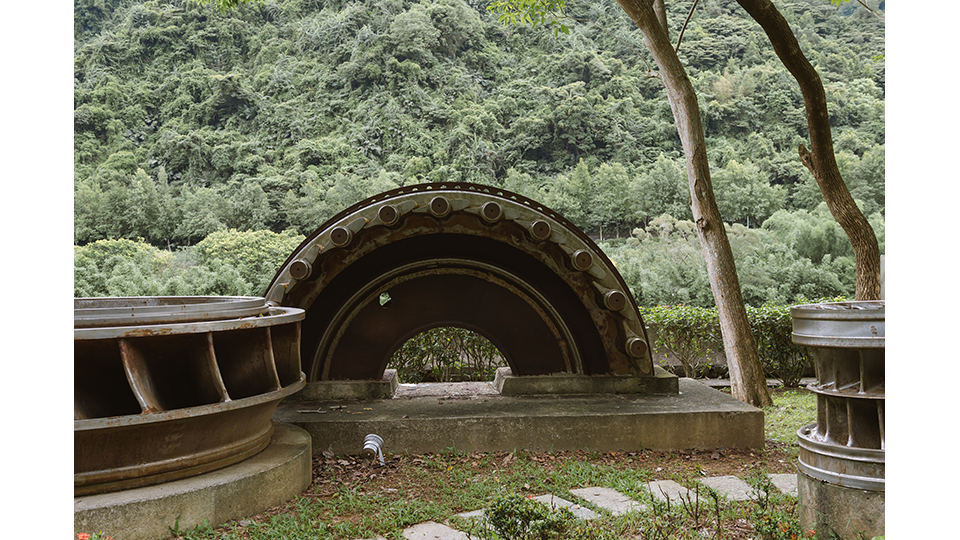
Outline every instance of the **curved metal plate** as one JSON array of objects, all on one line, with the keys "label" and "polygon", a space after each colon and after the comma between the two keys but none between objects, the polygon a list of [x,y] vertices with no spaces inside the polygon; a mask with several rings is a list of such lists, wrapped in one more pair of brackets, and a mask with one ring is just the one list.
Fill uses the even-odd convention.
[{"label": "curved metal plate", "polygon": [[208,296],[185,296],[181,297],[110,297],[74,298],[74,327],[78,328],[177,323],[256,316],[267,312],[268,306],[262,297]]}]

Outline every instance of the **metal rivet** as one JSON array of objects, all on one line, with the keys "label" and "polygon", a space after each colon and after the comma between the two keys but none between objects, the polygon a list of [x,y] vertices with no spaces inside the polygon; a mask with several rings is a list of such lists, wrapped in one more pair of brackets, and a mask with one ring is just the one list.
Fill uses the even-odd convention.
[{"label": "metal rivet", "polygon": [[632,337],[627,340],[625,348],[627,353],[631,356],[637,358],[643,358],[646,354],[648,347],[647,343],[643,339],[636,337]]},{"label": "metal rivet", "polygon": [[294,279],[301,280],[308,278],[312,272],[312,268],[311,264],[303,260],[297,260],[290,264],[289,270],[290,274]]},{"label": "metal rivet", "polygon": [[430,203],[430,212],[436,217],[445,217],[450,211],[450,205],[446,198],[438,196],[432,199]]},{"label": "metal rivet", "polygon": [[604,304],[609,310],[618,311],[624,308],[626,304],[626,296],[620,291],[616,290],[612,290],[604,294]]},{"label": "metal rivet", "polygon": [[396,223],[399,219],[399,213],[395,207],[391,205],[384,205],[378,212],[378,216],[382,223],[386,225],[392,225]]},{"label": "metal rivet", "polygon": [[343,227],[336,227],[331,232],[330,237],[333,244],[338,247],[343,247],[349,244],[352,239],[352,232]]},{"label": "metal rivet", "polygon": [[495,202],[491,201],[484,204],[481,209],[481,214],[484,219],[489,222],[493,222],[497,221],[502,217],[503,213],[501,206]]},{"label": "metal rivet", "polygon": [[531,235],[536,239],[542,241],[550,237],[551,233],[551,228],[548,222],[541,220],[537,220],[532,223],[530,230]]},{"label": "metal rivet", "polygon": [[589,251],[581,249],[575,252],[572,257],[572,262],[575,268],[582,271],[588,270],[593,265],[593,256]]}]

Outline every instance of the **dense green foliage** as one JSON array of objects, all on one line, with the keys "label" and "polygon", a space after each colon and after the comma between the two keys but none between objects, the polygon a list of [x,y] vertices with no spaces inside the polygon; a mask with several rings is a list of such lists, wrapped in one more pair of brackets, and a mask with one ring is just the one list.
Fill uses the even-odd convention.
[{"label": "dense green foliage", "polygon": [[[645,323],[654,331],[654,361],[666,366],[669,362],[667,355],[680,362],[686,377],[717,376],[709,372],[715,368],[711,360],[713,353],[722,353],[722,336],[716,309],[681,305],[675,305],[640,308]],[[759,307],[747,306],[747,314],[757,346],[765,377],[779,379],[785,387],[797,387],[805,373],[811,370],[813,363],[812,350],[792,343],[792,319],[789,305],[779,304],[765,304]],[[841,296],[810,301],[801,295],[793,299],[794,305],[817,302],[838,302],[846,300]]]},{"label": "dense green foliage", "polygon": [[[157,1],[75,0],[75,244],[140,239],[167,252],[149,257],[143,252],[123,264],[76,260],[77,294],[230,293],[247,290],[260,295],[283,257],[270,250],[256,263],[246,254],[222,254],[219,268],[203,244],[225,248],[232,234],[307,234],[347,205],[386,189],[415,182],[456,180],[494,184],[532,197],[557,210],[596,237],[622,239],[606,244],[641,304],[682,303],[706,307],[713,304],[695,235],[689,235],[689,197],[681,150],[670,109],[637,30],[615,3],[569,2],[568,33],[502,25],[482,0],[371,1],[273,0],[243,4],[229,10],[182,0]],[[782,68],[758,26],[731,0],[700,1],[679,50],[701,99],[718,204],[729,223],[747,303],[788,302],[797,294],[827,296],[852,293],[853,266],[847,241],[822,207],[819,191],[795,149],[806,135],[803,103],[792,77]],[[884,203],[884,21],[850,4],[835,6],[816,0],[789,0],[778,4],[825,82],[841,171],[882,237]],[[691,2],[669,2],[671,27],[679,30]]]},{"label": "dense green foliage", "polygon": [[74,246],[74,297],[116,296],[219,295],[262,296],[280,265],[304,238],[291,231],[278,234],[267,231],[240,232],[232,230],[213,233],[195,246],[173,252],[155,247],[141,240],[100,240],[81,246]]},{"label": "dense green foliage", "polygon": [[387,367],[391,369],[397,369],[399,380],[406,383],[426,382],[477,381],[493,381],[497,367],[506,366],[506,362],[496,347],[485,338],[474,332],[462,328],[450,327],[441,327],[426,331],[407,341],[394,355]]}]

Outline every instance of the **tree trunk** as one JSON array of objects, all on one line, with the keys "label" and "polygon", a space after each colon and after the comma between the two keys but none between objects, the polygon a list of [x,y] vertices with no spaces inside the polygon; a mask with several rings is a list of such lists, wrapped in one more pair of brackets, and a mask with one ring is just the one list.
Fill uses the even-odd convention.
[{"label": "tree trunk", "polygon": [[730,373],[732,394],[737,399],[758,406],[771,405],[772,400],[766,384],[755,340],[752,334],[744,305],[734,260],[712,189],[702,123],[696,94],[686,73],[670,42],[666,28],[657,16],[653,0],[617,0],[620,5],[644,34],[647,48],[651,51],[659,67],[684,150],[691,195],[691,206],[704,256],[720,322],[723,342]]},{"label": "tree trunk", "polygon": [[841,176],[836,163],[825,93],[820,77],[803,53],[789,25],[770,0],[737,0],[749,15],[761,25],[770,40],[777,55],[799,84],[804,100],[811,145],[811,150],[800,144],[799,151],[802,162],[812,173],[820,188],[831,214],[846,233],[854,250],[856,265],[856,300],[877,300],[881,297],[880,256],[878,242],[871,226],[855,203]]}]

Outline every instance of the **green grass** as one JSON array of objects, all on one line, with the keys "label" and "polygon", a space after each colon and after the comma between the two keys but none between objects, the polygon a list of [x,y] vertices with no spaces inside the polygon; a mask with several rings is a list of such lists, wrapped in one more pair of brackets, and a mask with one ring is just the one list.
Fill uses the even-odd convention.
[{"label": "green grass", "polygon": [[802,427],[816,421],[817,415],[817,403],[815,394],[805,389],[785,389],[774,392],[772,396],[774,401],[773,406],[763,408],[765,425],[765,437],[793,447],[797,446],[797,431]]},{"label": "green grass", "polygon": [[[402,540],[401,530],[426,521],[446,522],[459,513],[488,507],[509,494],[536,495],[550,493],[574,501],[569,489],[604,485],[647,504],[651,511],[616,517],[604,514],[593,522],[572,524],[570,531],[549,538],[580,539],[635,538],[714,538],[719,530],[723,538],[734,540],[753,538],[788,540],[790,535],[778,536],[782,526],[795,533],[798,529],[795,514],[796,499],[777,494],[761,506],[761,502],[711,502],[696,514],[679,504],[668,506],[655,502],[641,486],[654,479],[671,478],[692,487],[697,478],[714,475],[710,454],[640,452],[620,453],[572,452],[548,453],[467,453],[451,450],[433,455],[392,455],[386,468],[367,468],[357,463],[342,467],[318,463],[313,487],[300,497],[271,512],[218,527],[203,526],[179,532],[180,538],[194,540],[356,539],[381,537]],[[775,462],[780,464],[779,472],[792,469],[790,456],[796,456],[796,430],[816,419],[816,396],[805,389],[773,391],[774,406],[764,408],[766,438],[775,441],[763,449],[744,451],[738,458],[734,451],[724,452],[724,459],[741,459],[741,477],[762,473]],[[493,538],[477,529],[473,531],[474,538]],[[463,521],[454,520],[450,523],[463,526]]]}]

